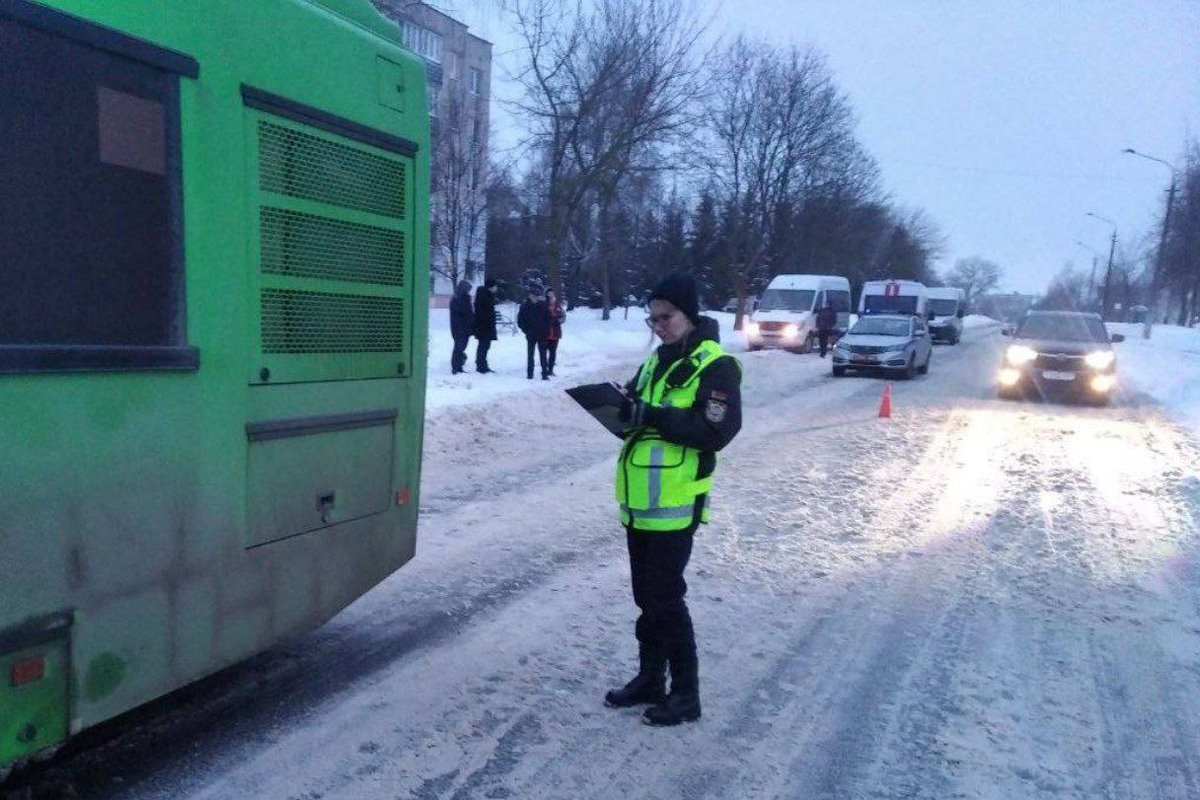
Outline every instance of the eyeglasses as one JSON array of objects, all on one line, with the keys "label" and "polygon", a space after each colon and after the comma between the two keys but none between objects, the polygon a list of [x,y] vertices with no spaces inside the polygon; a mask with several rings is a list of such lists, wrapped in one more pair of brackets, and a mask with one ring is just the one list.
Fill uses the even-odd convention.
[{"label": "eyeglasses", "polygon": [[652,329],[658,325],[664,324],[670,320],[674,316],[676,312],[672,311],[666,313],[654,315],[650,315],[645,318],[645,322],[648,327]]}]

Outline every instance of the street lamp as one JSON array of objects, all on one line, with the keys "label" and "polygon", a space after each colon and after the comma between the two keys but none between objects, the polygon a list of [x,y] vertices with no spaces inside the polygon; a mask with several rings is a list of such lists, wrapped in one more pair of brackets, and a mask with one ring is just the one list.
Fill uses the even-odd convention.
[{"label": "street lamp", "polygon": [[1090,307],[1094,307],[1096,298],[1094,285],[1096,268],[1099,255],[1099,251],[1081,241],[1076,240],[1075,244],[1087,250],[1092,253],[1092,265],[1089,280],[1088,303]]},{"label": "street lamp", "polygon": [[1086,215],[1097,219],[1107,223],[1113,226],[1113,230],[1110,241],[1110,247],[1106,272],[1101,313],[1102,320],[1107,321],[1108,317],[1108,308],[1112,271],[1113,259],[1117,235],[1117,227],[1115,222],[1108,218],[1090,211]]},{"label": "street lamp", "polygon": [[1132,148],[1126,148],[1121,152],[1160,163],[1167,167],[1171,172],[1171,180],[1160,239],[1160,243],[1156,256],[1154,270],[1151,276],[1150,291],[1147,314],[1143,327],[1143,339],[1150,339],[1157,304],[1158,286],[1164,266],[1165,249],[1173,203],[1176,191],[1178,170],[1173,164],[1163,159],[1139,152]]}]

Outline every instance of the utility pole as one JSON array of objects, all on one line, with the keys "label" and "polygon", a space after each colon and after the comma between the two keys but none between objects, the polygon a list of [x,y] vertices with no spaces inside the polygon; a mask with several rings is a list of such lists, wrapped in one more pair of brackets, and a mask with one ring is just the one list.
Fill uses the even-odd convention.
[{"label": "utility pole", "polygon": [[1157,312],[1157,299],[1162,270],[1164,265],[1165,247],[1169,230],[1169,225],[1176,188],[1178,171],[1174,164],[1166,160],[1140,152],[1132,148],[1125,148],[1122,152],[1162,164],[1171,171],[1171,181],[1158,251],[1156,255],[1154,271],[1151,276],[1150,295],[1147,305],[1148,311],[1143,326],[1143,339],[1150,339],[1154,320]]},{"label": "utility pole", "polygon": [[1089,279],[1088,292],[1088,302],[1089,306],[1094,306],[1096,298],[1095,283],[1095,276],[1098,259],[1097,255],[1093,254],[1091,270]]},{"label": "utility pole", "polygon": [[1117,226],[1114,220],[1090,211],[1086,215],[1106,223],[1112,226],[1112,231],[1103,293],[1101,314],[1102,320],[1107,321],[1109,305],[1113,261],[1117,236]]},{"label": "utility pole", "polygon": [[1106,271],[1103,295],[1101,316],[1103,321],[1107,322],[1109,311],[1109,301],[1112,273],[1113,259],[1117,235],[1115,227],[1110,240],[1110,250],[1108,258],[1108,263]]},{"label": "utility pole", "polygon": [[1157,309],[1157,298],[1160,282],[1164,267],[1165,253],[1174,199],[1176,192],[1176,178],[1174,170],[1172,170],[1172,180],[1168,192],[1168,196],[1159,245],[1156,256],[1154,271],[1151,277],[1150,292],[1147,315],[1143,327],[1143,339],[1150,339],[1154,319]]}]

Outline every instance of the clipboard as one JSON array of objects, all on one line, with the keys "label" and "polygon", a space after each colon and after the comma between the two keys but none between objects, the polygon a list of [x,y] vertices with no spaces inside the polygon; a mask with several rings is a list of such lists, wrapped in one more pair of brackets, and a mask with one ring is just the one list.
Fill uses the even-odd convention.
[{"label": "clipboard", "polygon": [[587,384],[565,389],[566,393],[598,421],[604,427],[619,438],[624,439],[630,429],[629,423],[619,420],[620,409],[627,397],[613,381],[593,384]]}]

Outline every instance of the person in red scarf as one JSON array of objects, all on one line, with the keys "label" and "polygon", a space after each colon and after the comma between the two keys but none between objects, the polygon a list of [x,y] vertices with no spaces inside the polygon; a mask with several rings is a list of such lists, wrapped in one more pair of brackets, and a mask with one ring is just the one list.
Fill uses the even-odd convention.
[{"label": "person in red scarf", "polygon": [[547,344],[548,375],[553,376],[558,343],[562,336],[562,324],[565,320],[565,313],[561,303],[553,290],[547,290],[546,297],[550,320],[550,327]]}]

